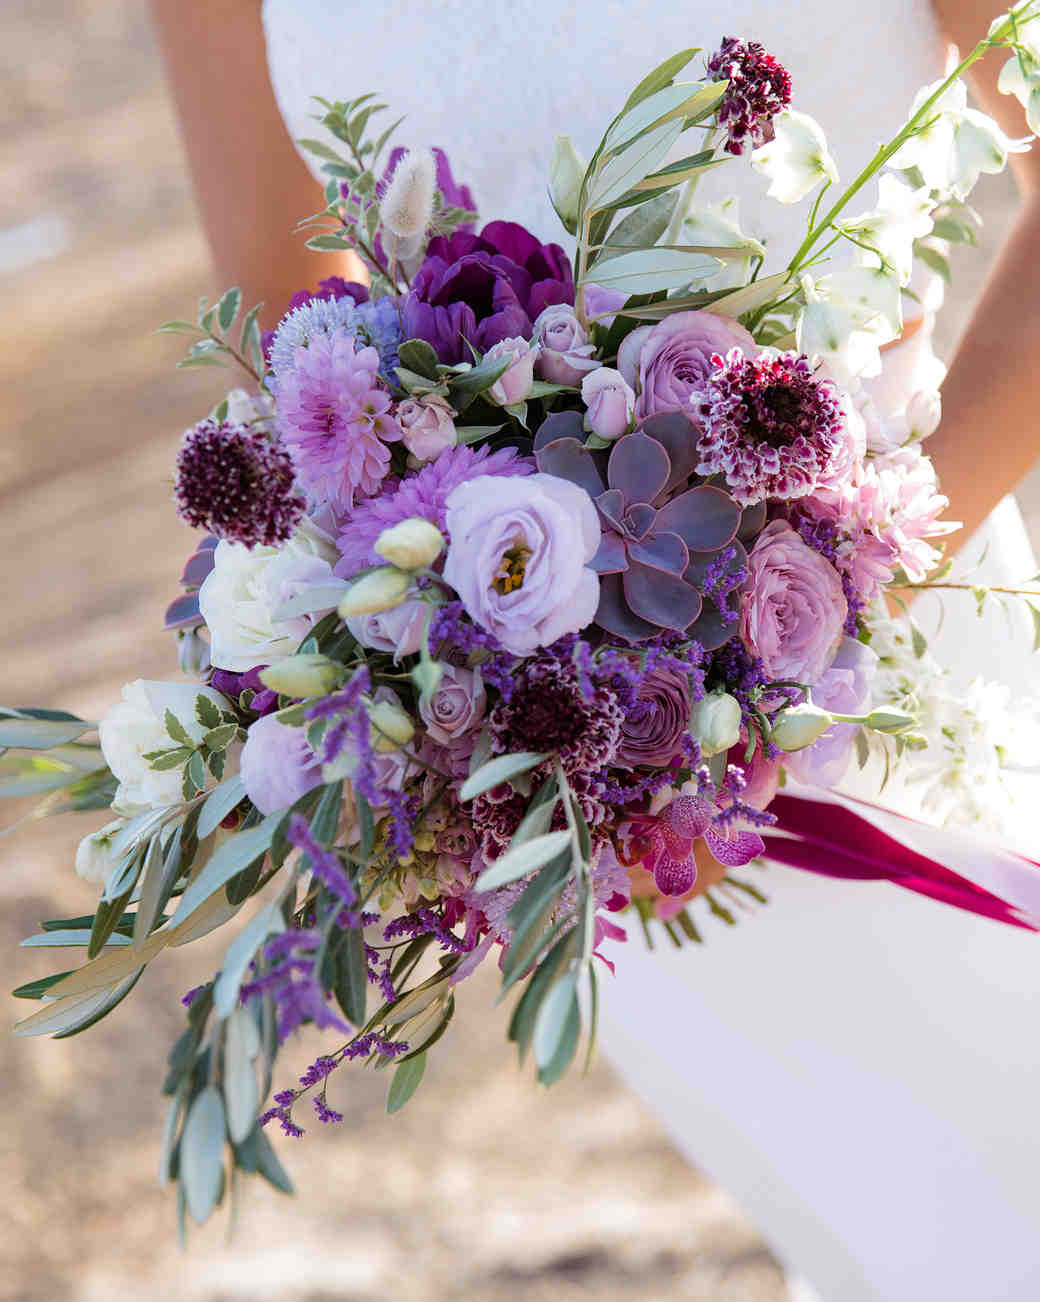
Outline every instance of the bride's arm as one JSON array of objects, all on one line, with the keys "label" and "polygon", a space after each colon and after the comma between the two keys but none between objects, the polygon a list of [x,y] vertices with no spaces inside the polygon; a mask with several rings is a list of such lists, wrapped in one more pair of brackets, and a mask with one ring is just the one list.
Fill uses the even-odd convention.
[{"label": "bride's arm", "polygon": [[293,234],[296,222],[322,206],[322,193],[293,146],[279,112],[268,74],[259,0],[152,0],[152,9],[182,130],[202,220],[213,255],[219,291],[233,284],[242,286],[245,303],[264,302],[263,324],[273,326],[294,291],[315,284],[320,275],[356,273],[356,268],[335,266],[336,257],[307,250],[301,237]]},{"label": "bride's arm", "polygon": [[[943,386],[943,421],[928,443],[945,493],[950,497],[950,517],[964,522],[963,530],[952,537],[953,548],[966,541],[1003,495],[1013,490],[1040,455],[1040,153],[1040,146],[1012,158],[1023,201],[1017,222],[977,304]],[[981,107],[995,118],[1009,135],[1018,137],[1028,134],[1018,101],[997,91],[997,79],[1006,53],[993,53],[977,65],[972,87]],[[998,8],[995,0],[933,0],[946,35],[964,51],[970,50]]]}]

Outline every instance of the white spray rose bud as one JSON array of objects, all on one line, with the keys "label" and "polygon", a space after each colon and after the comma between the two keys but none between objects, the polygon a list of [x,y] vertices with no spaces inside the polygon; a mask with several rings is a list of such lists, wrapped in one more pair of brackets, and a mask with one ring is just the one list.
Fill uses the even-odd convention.
[{"label": "white spray rose bud", "polygon": [[728,750],[739,742],[742,717],[740,704],[732,695],[722,692],[714,692],[706,695],[693,704],[689,731],[699,745],[703,756],[707,758]]},{"label": "white spray rose bud", "polygon": [[75,857],[75,872],[91,885],[103,887],[117,860],[110,849],[112,841],[125,825],[127,820],[119,818],[107,824],[101,829],[83,838],[77,849]]},{"label": "white spray rose bud", "polygon": [[384,752],[391,752],[408,743],[414,735],[415,727],[411,718],[401,707],[389,700],[382,700],[368,705],[369,718],[373,729],[373,743],[375,751]]},{"label": "white spray rose bud", "polygon": [[937,390],[918,390],[911,398],[907,407],[906,416],[910,437],[914,439],[924,439],[936,431],[941,419],[941,396]]},{"label": "white spray rose bud", "polygon": [[344,677],[344,667],[322,654],[295,654],[260,671],[260,678],[264,686],[285,696],[300,699],[328,694],[341,685]]},{"label": "white spray rose bud", "polygon": [[444,549],[444,539],[439,529],[429,521],[420,517],[413,517],[381,532],[374,545],[374,550],[392,564],[402,570],[418,570],[431,566]]},{"label": "white spray rose bud", "polygon": [[434,193],[436,188],[436,164],[431,150],[411,150],[404,155],[396,166],[380,204],[380,215],[384,227],[400,241],[409,242],[420,240],[426,231],[432,218]]},{"label": "white spray rose bud", "polygon": [[804,702],[784,710],[776,719],[773,725],[771,740],[782,750],[789,753],[801,750],[813,744],[832,726],[834,719],[830,713],[810,703]]},{"label": "white spray rose bud", "polygon": [[581,188],[587,168],[585,160],[581,158],[569,136],[557,135],[551,164],[550,185],[550,198],[561,221],[568,232],[573,235],[576,231]]},{"label": "white spray rose bud", "polygon": [[411,574],[387,565],[374,570],[358,579],[339,602],[338,612],[342,618],[347,619],[357,616],[375,614],[392,609],[405,600],[411,583]]}]

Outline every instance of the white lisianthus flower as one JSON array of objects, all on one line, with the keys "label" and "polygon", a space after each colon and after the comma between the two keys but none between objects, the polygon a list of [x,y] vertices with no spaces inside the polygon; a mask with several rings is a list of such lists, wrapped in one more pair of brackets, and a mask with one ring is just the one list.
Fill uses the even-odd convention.
[{"label": "white lisianthus flower", "polygon": [[228,392],[226,420],[231,424],[248,426],[252,430],[267,432],[271,431],[274,412],[274,402],[269,394],[262,392],[252,392],[240,387]]},{"label": "white lisianthus flower", "polygon": [[898,337],[903,328],[901,287],[898,279],[882,268],[854,265],[820,278],[815,284],[815,293],[829,304],[846,312],[851,320],[863,327],[869,326],[873,334],[886,336],[881,342]]},{"label": "white lisianthus flower", "polygon": [[774,139],[754,150],[751,155],[752,166],[770,180],[768,196],[786,204],[800,202],[823,180],[835,183],[840,179],[836,164],[829,152],[823,130],[815,120],[806,114],[788,108],[773,118]]},{"label": "white lisianthus flower", "polygon": [[1003,66],[998,82],[1000,93],[1012,95],[1019,100],[1024,109],[1030,130],[1040,136],[1040,63],[1026,50],[1020,50]]},{"label": "white lisianthus flower", "polygon": [[725,258],[718,270],[696,281],[696,285],[713,291],[741,287],[748,282],[753,258],[765,256],[766,250],[761,243],[742,231],[739,224],[737,198],[729,198],[723,203],[691,209],[682,224],[682,242],[695,245],[739,250],[739,256]]},{"label": "white lisianthus flower", "polygon": [[196,717],[195,707],[198,696],[205,697],[221,710],[230,710],[230,704],[221,694],[210,688],[188,683],[164,683],[138,679],[124,686],[121,701],[111,708],[98,725],[99,738],[106,762],[119,784],[112,806],[119,814],[129,817],[148,810],[178,803],[182,800],[182,765],[172,769],[154,770],[144,755],[153,751],[171,749],[179,744],[167,731],[165,716],[169,709],[195,744],[201,743],[205,730]]},{"label": "white lisianthus flower", "polygon": [[[930,111],[929,118],[924,127],[904,143],[888,162],[891,167],[897,169],[917,168],[929,188],[965,200],[983,171],[992,174],[1002,171],[1011,152],[1022,152],[1030,147],[1031,140],[1010,140],[992,119],[978,111],[967,107],[967,89],[959,79],[945,91]],[[919,91],[911,108],[911,116],[918,112],[941,84],[937,82]]]},{"label": "white lisianthus flower", "polygon": [[801,281],[806,298],[806,305],[797,321],[796,334],[798,350],[808,356],[823,359],[834,380],[842,387],[855,390],[858,380],[878,375],[881,371],[880,346],[887,336],[877,334],[854,310],[841,303],[828,301],[807,276]]},{"label": "white lisianthus flower", "polygon": [[103,887],[112,869],[117,861],[111,851],[111,842],[127,823],[125,818],[117,818],[99,830],[86,836],[80,842],[75,855],[75,871],[83,879],[94,886]]},{"label": "white lisianthus flower", "polygon": [[212,665],[236,673],[277,662],[292,654],[311,627],[328,610],[277,620],[276,613],[284,603],[312,587],[335,586],[332,568],[339,556],[330,538],[307,519],[284,547],[247,546],[222,540],[214,551],[214,566],[199,591],[200,610],[210,632]]},{"label": "white lisianthus flower", "polygon": [[914,189],[890,173],[885,172],[878,179],[878,204],[875,209],[842,224],[842,228],[877,252],[877,258],[860,249],[863,263],[877,267],[882,261],[889,264],[897,274],[901,285],[909,283],[913,268],[914,241],[930,234],[933,228],[932,214],[934,203],[928,186]]}]

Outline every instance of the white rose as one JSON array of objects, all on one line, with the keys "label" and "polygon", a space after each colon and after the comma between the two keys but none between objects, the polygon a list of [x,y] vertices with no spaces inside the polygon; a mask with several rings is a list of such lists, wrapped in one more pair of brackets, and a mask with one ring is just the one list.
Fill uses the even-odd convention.
[{"label": "white rose", "polygon": [[112,707],[99,724],[99,738],[106,762],[119,783],[112,808],[126,816],[181,802],[183,766],[163,771],[153,770],[143,755],[153,751],[172,748],[178,744],[167,732],[164,713],[169,709],[196,744],[201,742],[205,731],[196,718],[195,703],[198,696],[204,696],[222,710],[230,709],[230,703],[214,689],[189,683],[164,683],[138,679],[123,687],[123,700]]},{"label": "white rose", "polygon": [[258,392],[254,393],[241,388],[235,388],[227,394],[227,411],[226,420],[231,424],[248,426],[252,429],[267,432],[271,430],[274,404],[269,394]]},{"label": "white rose", "polygon": [[292,654],[324,610],[287,619],[275,619],[275,613],[286,601],[311,587],[336,584],[331,570],[339,555],[328,536],[309,521],[305,521],[292,539],[281,548],[261,546],[251,548],[222,540],[214,551],[214,567],[199,589],[199,607],[210,632],[212,665],[238,673],[277,662]]},{"label": "white rose", "polygon": [[98,831],[90,834],[82,839],[77,849],[75,857],[75,872],[89,883],[98,887],[103,887],[116,861],[111,852],[111,843],[115,836],[126,824],[125,818],[117,818]]}]

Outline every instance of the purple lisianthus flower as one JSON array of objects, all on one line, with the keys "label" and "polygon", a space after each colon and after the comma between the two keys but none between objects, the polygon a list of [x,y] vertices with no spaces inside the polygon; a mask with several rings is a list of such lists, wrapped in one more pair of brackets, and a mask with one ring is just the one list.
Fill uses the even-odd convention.
[{"label": "purple lisianthus flower", "polygon": [[644,765],[664,767],[680,752],[683,738],[689,729],[692,701],[689,677],[676,670],[659,666],[652,669],[642,680],[636,692],[636,699],[626,712],[621,728],[621,737],[616,758],[618,764],[633,767]]},{"label": "purple lisianthus flower", "polygon": [[507,337],[531,338],[534,321],[548,305],[575,302],[571,264],[560,245],[540,243],[530,232],[516,223],[498,221],[487,224],[479,235],[462,232],[432,239],[402,307],[403,335],[428,341],[445,365],[471,359],[466,341],[482,353]]},{"label": "purple lisianthus flower", "polygon": [[523,478],[479,477],[457,487],[447,500],[447,526],[451,539],[443,575],[459,595],[470,618],[516,655],[525,655],[593,622],[599,600],[599,578],[588,565],[598,551],[601,533],[596,508],[585,489],[546,473]]},{"label": "purple lisianthus flower", "polygon": [[[879,662],[876,653],[857,639],[846,637],[839,647],[833,660],[813,688],[813,704],[827,710],[845,714],[861,714],[870,706],[872,681]],[[784,757],[784,765],[798,780],[830,789],[841,781],[849,765],[859,725],[837,723],[827,730],[813,745]]]},{"label": "purple lisianthus flower", "polygon": [[302,796],[322,783],[321,762],[308,745],[305,729],[286,727],[271,714],[257,719],[249,729],[240,757],[240,773],[247,796],[262,814],[267,815],[289,807]]},{"label": "purple lisianthus flower", "polygon": [[652,415],[670,411],[685,411],[695,388],[708,379],[713,370],[712,355],[728,353],[732,348],[740,348],[747,357],[754,357],[759,351],[751,335],[734,320],[706,311],[677,312],[656,325],[637,328],[626,337],[619,350],[618,368],[637,395],[635,414],[637,423]]},{"label": "purple lisianthus flower", "polygon": [[478,476],[524,476],[532,473],[534,467],[511,447],[492,452],[461,444],[444,452],[413,475],[386,489],[382,494],[359,503],[344,526],[337,543],[342,556],[334,571],[338,577],[349,578],[363,568],[384,563],[384,558],[374,551],[373,545],[382,531],[405,520],[418,517],[429,521],[446,533],[446,500],[458,485]]}]

